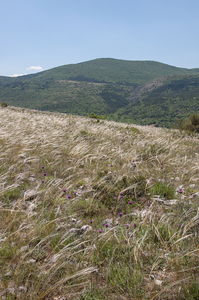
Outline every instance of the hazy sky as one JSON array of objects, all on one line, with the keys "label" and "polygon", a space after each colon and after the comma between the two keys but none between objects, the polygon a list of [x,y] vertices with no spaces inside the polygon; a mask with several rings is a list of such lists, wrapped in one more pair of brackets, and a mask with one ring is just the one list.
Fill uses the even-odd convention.
[{"label": "hazy sky", "polygon": [[0,0],[0,75],[7,76],[15,74],[28,74],[62,65],[81,62],[97,58],[107,57],[130,60],[153,60],[179,67],[192,68],[199,68],[199,0],[81,0]]}]

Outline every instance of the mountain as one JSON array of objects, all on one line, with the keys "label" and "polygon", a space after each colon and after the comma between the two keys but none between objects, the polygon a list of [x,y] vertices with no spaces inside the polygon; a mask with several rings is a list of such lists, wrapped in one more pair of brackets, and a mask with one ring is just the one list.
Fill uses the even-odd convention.
[{"label": "mountain", "polygon": [[[153,61],[129,61],[107,58],[102,58],[81,63],[62,66],[38,73],[14,78],[0,76],[0,102],[6,102],[10,105],[41,110],[57,111],[87,116],[92,112],[100,115],[107,114],[109,119],[126,122],[134,122],[138,124],[153,124],[170,127],[175,120],[180,116],[185,117],[187,113],[192,113],[198,106],[196,105],[198,100],[199,69],[191,69],[179,68]],[[184,112],[186,107],[188,107],[188,111]]]},{"label": "mountain", "polygon": [[32,75],[23,76],[23,78],[27,78],[41,80],[70,80],[90,82],[101,83],[111,83],[127,85],[141,85],[146,83],[156,78],[164,76],[173,75],[179,76],[180,75],[194,75],[199,74],[199,69],[191,69],[179,68],[168,65],[163,63],[152,61],[131,61],[108,58],[101,58],[81,63],[66,65],[58,67],[45,71]]}]

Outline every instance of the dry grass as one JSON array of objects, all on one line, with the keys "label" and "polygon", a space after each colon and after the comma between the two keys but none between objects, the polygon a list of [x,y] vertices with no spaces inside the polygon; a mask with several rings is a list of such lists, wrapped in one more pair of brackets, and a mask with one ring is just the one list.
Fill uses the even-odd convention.
[{"label": "dry grass", "polygon": [[198,269],[199,265],[198,233],[199,215],[198,211],[199,197],[199,166],[198,159],[199,141],[197,133],[190,136],[177,130],[137,126],[105,121],[100,121],[74,116],[9,107],[0,109],[0,196],[0,299],[7,299],[69,299],[199,299]]}]

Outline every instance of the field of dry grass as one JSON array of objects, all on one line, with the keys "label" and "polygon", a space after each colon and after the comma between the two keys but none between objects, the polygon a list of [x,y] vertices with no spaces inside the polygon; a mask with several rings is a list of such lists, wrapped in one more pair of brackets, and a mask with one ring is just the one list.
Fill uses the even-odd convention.
[{"label": "field of dry grass", "polygon": [[196,134],[189,135],[180,131],[144,126],[130,125],[56,113],[49,113],[10,107],[0,109],[0,288],[0,299],[29,299],[33,300],[50,299],[57,300],[140,299],[199,299],[199,226],[199,214],[198,210],[199,200],[199,140]]}]

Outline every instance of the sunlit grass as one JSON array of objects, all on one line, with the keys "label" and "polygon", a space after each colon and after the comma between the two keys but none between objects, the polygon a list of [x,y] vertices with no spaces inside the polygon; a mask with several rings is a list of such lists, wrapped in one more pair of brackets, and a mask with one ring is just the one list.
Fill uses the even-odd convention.
[{"label": "sunlit grass", "polygon": [[177,130],[171,130],[110,122],[104,120],[97,123],[91,119],[63,114],[42,112],[9,107],[0,109],[1,124],[0,131],[0,268],[0,299],[59,299],[63,296],[69,299],[198,299],[199,292],[198,277],[198,237],[199,173],[198,156],[199,142],[197,134],[190,136]]}]

